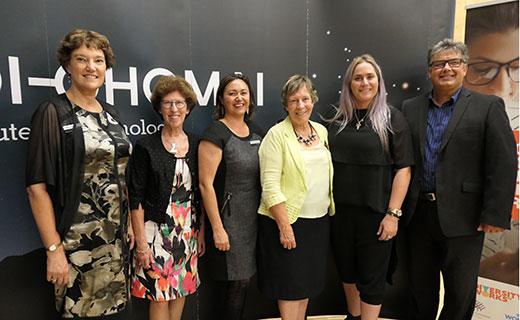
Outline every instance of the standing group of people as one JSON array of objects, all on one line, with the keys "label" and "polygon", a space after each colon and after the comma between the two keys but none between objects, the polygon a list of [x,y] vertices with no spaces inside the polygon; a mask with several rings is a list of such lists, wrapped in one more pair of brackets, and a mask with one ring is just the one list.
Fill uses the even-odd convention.
[{"label": "standing group of people", "polygon": [[281,98],[287,117],[264,133],[254,122],[255,98],[248,78],[241,74],[225,76],[219,84],[213,122],[200,138],[182,127],[198,101],[190,84],[180,77],[161,77],[154,87],[150,103],[164,123],[160,131],[139,140],[132,147],[114,108],[95,98],[98,90],[103,84],[105,71],[115,63],[107,37],[93,31],[78,29],[71,31],[61,43],[57,55],[71,82],[67,92],[42,104],[33,115],[27,166],[27,188],[32,211],[47,253],[47,280],[55,286],[56,306],[63,318],[125,319],[124,310],[130,295],[150,300],[149,319],[180,319],[186,296],[195,293],[200,283],[198,265],[202,254],[219,289],[218,319],[242,319],[250,279],[257,273],[259,291],[277,301],[282,319],[305,319],[308,301],[324,290],[328,250],[331,246],[345,293],[349,314],[346,319],[377,319],[384,299],[385,284],[395,268],[395,240],[399,226],[406,226],[411,294],[410,319],[435,319],[438,305],[439,274],[443,275],[446,294],[441,319],[470,319],[475,301],[476,282],[484,232],[497,232],[508,228],[516,176],[516,151],[513,137],[501,98],[478,94],[461,87],[469,62],[465,45],[445,39],[429,50],[428,73],[434,89],[429,94],[405,101],[400,111],[388,104],[382,71],[372,56],[365,54],[354,59],[346,72],[338,106],[324,124],[310,120],[318,95],[308,77],[292,75],[283,87]]}]

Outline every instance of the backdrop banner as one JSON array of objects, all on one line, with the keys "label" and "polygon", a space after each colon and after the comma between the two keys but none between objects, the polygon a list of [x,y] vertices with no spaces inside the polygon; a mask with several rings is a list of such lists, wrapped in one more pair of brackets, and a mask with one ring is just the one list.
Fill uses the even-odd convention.
[{"label": "backdrop banner", "polygon": [[[298,0],[222,0],[210,1],[164,0],[139,1],[135,0],[75,0],[2,0],[0,4],[0,101],[0,147],[2,175],[0,181],[0,284],[0,319],[53,319],[51,289],[43,280],[45,269],[45,255],[35,249],[42,245],[30,211],[24,184],[24,174],[30,117],[40,102],[67,89],[68,85],[64,70],[59,67],[55,53],[59,42],[67,32],[76,27],[91,29],[107,35],[118,59],[114,68],[107,71],[105,84],[97,97],[117,107],[132,142],[156,131],[160,122],[150,106],[149,95],[158,76],[173,74],[183,76],[193,85],[200,103],[187,120],[185,129],[199,134],[209,125],[219,80],[228,73],[243,72],[251,78],[259,107],[255,119],[266,130],[285,115],[279,99],[281,88],[288,77],[296,73],[308,75],[314,82],[320,97],[313,118],[318,119],[318,112],[326,112],[338,99],[344,73],[352,58],[364,53],[371,53],[382,66],[390,103],[399,106],[403,100],[429,90],[426,59],[428,46],[453,33],[454,0],[392,0],[388,1]],[[331,258],[327,286],[320,296],[310,302],[308,314],[345,314],[346,308],[342,290]],[[197,294],[188,298],[183,319],[214,319],[215,291],[205,272],[209,267],[200,259],[202,286]],[[398,239],[400,263],[392,286],[388,290],[382,313],[385,317],[401,318],[406,312],[406,282],[402,239]],[[253,282],[248,296],[245,316],[252,319],[278,315],[276,303],[260,295]],[[130,318],[145,319],[147,314],[147,302],[134,300]]]}]

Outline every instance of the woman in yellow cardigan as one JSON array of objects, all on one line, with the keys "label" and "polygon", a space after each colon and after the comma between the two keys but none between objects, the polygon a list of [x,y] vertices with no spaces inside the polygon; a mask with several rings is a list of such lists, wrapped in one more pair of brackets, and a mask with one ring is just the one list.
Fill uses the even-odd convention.
[{"label": "woman in yellow cardigan", "polygon": [[328,145],[326,128],[319,124],[309,120],[315,103],[318,98],[310,80],[305,76],[293,75],[285,84],[282,91],[282,102],[288,115],[285,120],[271,128],[262,142],[259,151],[262,191],[258,230],[259,243],[258,248],[258,285],[261,292],[270,297],[277,300],[282,319],[304,319],[309,299],[319,294],[324,287],[329,239],[329,215],[334,215],[334,204],[332,196],[332,182],[333,168]]}]

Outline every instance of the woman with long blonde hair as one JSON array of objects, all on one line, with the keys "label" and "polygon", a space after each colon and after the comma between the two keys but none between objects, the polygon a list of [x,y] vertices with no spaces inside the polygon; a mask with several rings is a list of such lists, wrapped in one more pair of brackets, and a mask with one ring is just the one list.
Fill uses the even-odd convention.
[{"label": "woman with long blonde hair", "polygon": [[365,54],[355,58],[348,68],[345,75],[339,105],[329,124],[329,139],[334,168],[334,179],[333,188],[337,214],[333,217],[331,230],[332,245],[339,274],[343,283],[350,319],[377,319],[380,311],[384,295],[385,283],[391,259],[393,240],[397,233],[398,223],[401,213],[400,209],[408,188],[413,160],[411,145],[411,138],[407,124],[402,114],[396,109],[387,104],[385,87],[381,69],[372,56]]}]

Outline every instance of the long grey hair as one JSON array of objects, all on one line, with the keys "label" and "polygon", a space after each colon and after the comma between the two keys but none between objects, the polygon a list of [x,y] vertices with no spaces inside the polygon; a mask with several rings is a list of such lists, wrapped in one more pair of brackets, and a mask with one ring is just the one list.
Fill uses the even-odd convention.
[{"label": "long grey hair", "polygon": [[339,105],[333,117],[327,121],[338,123],[338,129],[337,133],[341,132],[350,121],[355,121],[354,110],[358,104],[351,90],[351,83],[353,79],[353,75],[356,67],[360,64],[364,62],[371,64],[374,68],[379,81],[378,91],[376,95],[370,103],[367,111],[367,115],[373,129],[377,134],[385,151],[389,151],[389,145],[388,132],[392,132],[390,114],[390,108],[387,103],[386,98],[386,91],[384,81],[380,67],[372,56],[368,54],[364,54],[353,59],[345,74],[341,92]]}]

